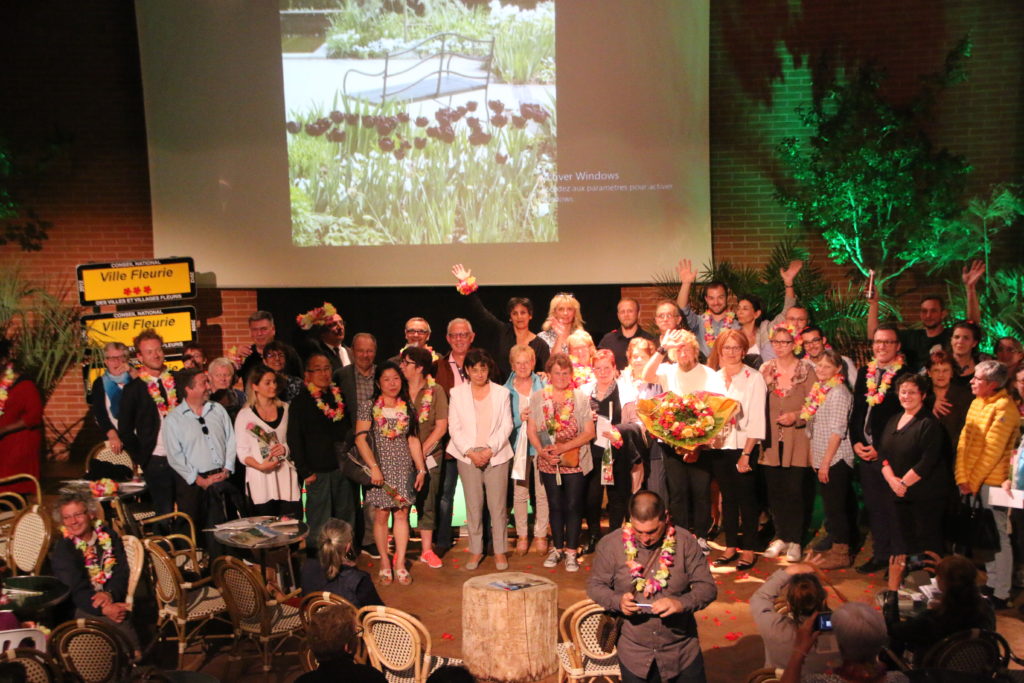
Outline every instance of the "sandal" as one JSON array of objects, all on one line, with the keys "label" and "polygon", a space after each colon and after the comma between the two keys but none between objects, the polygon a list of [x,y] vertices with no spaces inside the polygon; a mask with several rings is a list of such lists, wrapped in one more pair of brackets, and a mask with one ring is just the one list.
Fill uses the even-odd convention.
[{"label": "sandal", "polygon": [[546,537],[538,537],[534,539],[533,547],[536,551],[538,555],[544,556],[548,553],[549,547],[548,541]]},{"label": "sandal", "polygon": [[393,581],[393,577],[392,570],[386,566],[382,566],[377,574],[382,585],[391,585]]},{"label": "sandal", "polygon": [[404,585],[408,585],[412,583],[411,575],[405,567],[404,561],[400,566],[397,562],[394,565],[394,570],[395,576],[399,584]]},{"label": "sandal", "polygon": [[515,553],[520,556],[523,556],[527,554],[529,547],[529,539],[526,537],[519,537],[516,544]]}]

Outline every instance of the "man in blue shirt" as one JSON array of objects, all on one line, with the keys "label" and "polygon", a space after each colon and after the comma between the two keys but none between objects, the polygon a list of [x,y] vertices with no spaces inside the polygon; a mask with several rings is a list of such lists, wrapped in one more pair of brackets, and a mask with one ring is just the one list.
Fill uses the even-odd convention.
[{"label": "man in blue shirt", "polygon": [[[198,528],[205,529],[226,521],[231,508],[240,509],[243,505],[241,495],[229,480],[236,463],[236,444],[233,426],[227,412],[220,404],[210,401],[211,390],[208,376],[203,370],[187,369],[177,374],[176,385],[185,392],[184,400],[168,414],[164,424],[164,439],[168,461],[176,474],[176,497],[179,509],[190,515]],[[206,548],[213,558],[223,553],[223,548],[215,540],[212,533],[204,534]]]}]

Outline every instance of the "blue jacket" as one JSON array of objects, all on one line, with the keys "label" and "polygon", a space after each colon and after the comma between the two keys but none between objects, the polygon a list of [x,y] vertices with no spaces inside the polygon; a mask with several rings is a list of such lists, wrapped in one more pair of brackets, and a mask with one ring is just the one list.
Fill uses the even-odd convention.
[{"label": "blue jacket", "polygon": [[[504,385],[509,391],[511,395],[511,406],[513,421],[513,430],[510,436],[510,442],[514,449],[520,428],[522,426],[521,413],[524,408],[519,405],[520,397],[514,385],[515,376],[514,372],[508,379]],[[531,377],[532,381],[531,394],[542,389],[545,383],[538,374],[532,372]],[[535,450],[531,444],[528,451],[528,456],[536,456]]]}]

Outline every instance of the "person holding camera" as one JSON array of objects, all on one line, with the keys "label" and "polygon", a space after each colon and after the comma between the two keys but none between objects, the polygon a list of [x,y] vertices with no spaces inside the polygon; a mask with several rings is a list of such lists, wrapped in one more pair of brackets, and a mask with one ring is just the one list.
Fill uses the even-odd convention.
[{"label": "person holding camera", "polygon": [[319,532],[316,543],[317,557],[307,557],[300,569],[300,584],[304,596],[325,591],[341,596],[358,608],[368,605],[384,605],[368,573],[356,567],[353,549],[353,527],[346,521],[330,517],[322,526]]},{"label": "person holding camera", "polygon": [[[764,643],[765,653],[765,668],[784,668],[793,648],[800,625],[812,615],[827,611],[827,593],[816,573],[815,568],[808,564],[792,564],[785,568],[777,570],[755,593],[750,600],[750,608],[752,616]],[[819,653],[815,650],[809,653],[804,664],[804,673],[816,673],[826,671],[829,659],[835,653]],[[781,598],[788,609],[782,611],[775,609]]]},{"label": "person holding camera", "polygon": [[[995,630],[995,615],[992,605],[982,597],[977,584],[977,569],[972,561],[961,555],[951,555],[943,558],[931,551],[911,556],[899,555],[891,557],[888,576],[888,589],[885,593],[884,614],[893,650],[898,654],[909,652],[916,663],[934,645],[949,635],[974,628]],[[941,594],[938,601],[921,614],[905,621],[900,618],[898,603],[898,591],[907,572],[921,569],[934,573]]]}]

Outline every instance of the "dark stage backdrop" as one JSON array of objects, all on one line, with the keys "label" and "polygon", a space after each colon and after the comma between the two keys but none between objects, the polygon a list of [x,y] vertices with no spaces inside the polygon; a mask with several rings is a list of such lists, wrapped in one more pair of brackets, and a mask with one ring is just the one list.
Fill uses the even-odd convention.
[{"label": "dark stage backdrop", "polygon": [[[432,331],[430,344],[440,355],[450,351],[444,335],[448,321],[456,317],[469,317],[470,308],[465,297],[450,287],[397,288],[338,288],[262,289],[258,291],[257,300],[259,308],[273,313],[279,338],[292,343],[299,330],[295,320],[296,316],[326,302],[332,303],[346,321],[346,344],[350,344],[353,335],[359,332],[370,332],[378,339],[378,359],[393,356],[404,344],[404,324],[410,317],[419,316],[429,321]],[[615,309],[621,293],[620,285],[589,285],[566,287],[534,286],[503,286],[481,287],[479,294],[485,304],[499,319],[506,320],[505,309],[507,301],[511,296],[525,296],[533,301],[535,310],[531,328],[537,333],[547,316],[548,307],[553,294],[567,291],[573,293],[580,302],[586,330],[593,336],[596,345],[604,334],[618,326]],[[490,350],[496,345],[495,341],[478,333],[475,345]]]}]

